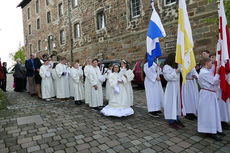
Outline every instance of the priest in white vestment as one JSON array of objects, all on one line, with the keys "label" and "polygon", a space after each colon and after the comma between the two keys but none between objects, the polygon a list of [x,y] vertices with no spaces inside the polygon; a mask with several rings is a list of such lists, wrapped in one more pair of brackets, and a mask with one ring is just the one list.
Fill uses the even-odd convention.
[{"label": "priest in white vestment", "polygon": [[57,93],[56,97],[62,100],[62,101],[69,98],[70,97],[69,84],[69,74],[67,70],[66,62],[66,58],[62,57],[60,63],[56,66],[56,70],[57,76],[58,76],[56,89]]},{"label": "priest in white vestment", "polygon": [[120,73],[119,71],[120,76],[124,76],[126,79],[126,83],[124,85],[128,95],[128,102],[130,106],[133,106],[133,91],[132,87],[131,82],[134,78],[134,74],[132,70],[130,68],[129,70],[128,62],[126,60],[122,59],[121,62],[121,68]]},{"label": "priest in white vestment", "polygon": [[202,64],[203,68],[201,69],[198,77],[198,81],[200,85],[201,88],[199,97],[198,108],[198,132],[203,133],[208,133],[214,139],[221,142],[221,138],[217,135],[218,132],[222,132],[222,131],[219,106],[217,98],[217,93],[216,95],[218,84],[219,86],[219,71],[214,77],[213,72],[210,71],[211,67],[212,69],[212,64],[211,60],[208,58],[202,60]]},{"label": "priest in white vestment", "polygon": [[52,67],[51,69],[51,65],[49,65],[49,63],[48,59],[43,59],[44,63],[43,64],[40,68],[40,69],[39,73],[42,79],[41,83],[42,99],[46,100],[47,101],[54,100],[53,97],[55,96],[53,84],[51,73]]},{"label": "priest in white vestment", "polygon": [[83,79],[83,72],[81,68],[79,67],[79,63],[75,63],[71,69],[70,72],[70,77],[72,81],[73,85],[74,95],[75,104],[80,105],[81,105],[82,101],[83,99],[84,101],[84,94]]},{"label": "priest in white vestment", "polygon": [[85,89],[85,104],[89,104],[91,100],[91,95],[92,91],[91,90],[90,79],[89,75],[91,70],[92,70],[93,66],[92,65],[92,59],[87,59],[87,64],[84,68],[85,81],[84,85]]},{"label": "priest in white vestment", "polygon": [[91,91],[91,101],[89,102],[89,106],[93,108],[95,110],[99,110],[99,107],[102,106],[103,106],[103,95],[102,88],[103,78],[102,80],[103,76],[101,74],[100,70],[98,66],[98,62],[97,59],[94,59],[92,62],[93,67],[90,71],[88,75],[89,75]]},{"label": "priest in white vestment", "polygon": [[198,99],[199,93],[198,86],[196,80],[198,76],[198,74],[195,69],[194,67],[186,76],[186,84],[183,83],[182,86],[182,101],[183,99],[186,114],[186,118],[192,120],[196,119],[197,109],[198,103]]},{"label": "priest in white vestment", "polygon": [[134,114],[134,112],[132,108],[130,106],[128,100],[128,95],[124,86],[124,84],[127,80],[124,76],[120,76],[118,72],[119,72],[119,65],[117,64],[116,63],[113,67],[113,72],[110,76],[108,81],[109,81],[111,87],[110,89],[110,93],[109,104],[102,109],[101,112],[103,115],[108,116],[112,116],[119,117],[128,116]]}]

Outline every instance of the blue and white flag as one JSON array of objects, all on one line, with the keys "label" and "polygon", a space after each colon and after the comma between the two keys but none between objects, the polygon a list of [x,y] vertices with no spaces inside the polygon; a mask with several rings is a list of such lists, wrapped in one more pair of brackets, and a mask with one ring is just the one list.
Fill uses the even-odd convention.
[{"label": "blue and white flag", "polygon": [[151,1],[152,9],[152,14],[151,18],[147,35],[147,47],[148,61],[148,65],[150,68],[153,64],[155,57],[159,57],[163,55],[162,54],[159,41],[159,37],[165,37],[166,35],[164,28],[162,24],[159,16],[154,7],[154,0]]}]

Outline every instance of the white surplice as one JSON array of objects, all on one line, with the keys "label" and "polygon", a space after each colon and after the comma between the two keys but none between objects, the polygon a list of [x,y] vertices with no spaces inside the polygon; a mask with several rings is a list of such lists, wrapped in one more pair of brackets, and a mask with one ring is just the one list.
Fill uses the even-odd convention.
[{"label": "white surplice", "polygon": [[57,88],[57,81],[58,77],[55,69],[52,69],[51,72],[53,83],[54,91],[56,97],[57,94],[57,90],[56,92]]},{"label": "white surplice", "polygon": [[217,73],[214,78],[213,73],[213,72],[205,68],[202,68],[200,71],[198,78],[198,82],[199,82],[201,88],[199,97],[198,108],[198,132],[205,133],[211,133],[216,134],[218,130],[218,132],[222,132],[219,107],[216,93],[217,87],[219,83],[219,76]]},{"label": "white surplice", "polygon": [[[88,75],[89,75],[91,91],[91,101],[89,102],[89,106],[92,107],[96,107],[103,106],[103,99],[102,84],[103,82],[101,80],[102,76],[99,68],[97,65],[97,67],[93,67],[90,71]],[[97,85],[98,89],[97,90],[92,86]]]},{"label": "white surplice", "polygon": [[74,92],[73,81],[71,77],[70,76],[70,72],[71,68],[69,67],[67,67],[67,71],[69,75],[69,85],[70,97],[74,97],[75,93]]},{"label": "white surplice", "polygon": [[198,75],[194,67],[186,76],[186,84],[183,83],[182,86],[182,99],[184,103],[185,111],[186,113],[193,114],[197,114],[197,109],[199,97],[199,93],[198,86],[196,80],[193,79],[193,75],[197,76],[198,78]]},{"label": "white surplice", "polygon": [[109,80],[110,74],[113,72],[111,70],[107,70],[106,75],[105,73],[106,83],[105,95],[105,99],[108,100],[109,100],[111,87],[110,84]]},{"label": "white surplice", "polygon": [[[134,112],[130,105],[128,101],[128,95],[126,90],[124,86],[124,82],[125,84],[127,80],[124,76],[121,76],[117,73],[113,72],[115,73],[111,73],[108,81],[109,81],[110,85],[110,93],[109,104],[101,110],[101,113],[106,116],[114,116],[118,117],[127,116],[134,114]],[[118,83],[118,80],[123,81],[123,83]]]},{"label": "white surplice", "polygon": [[[68,76],[69,74],[67,73],[67,69],[66,65],[59,63],[56,67],[56,71],[58,78],[56,81],[56,86],[57,84],[56,89],[57,94],[56,97],[59,98],[68,98],[70,97],[69,84],[69,76]],[[65,76],[64,74],[65,72]]]},{"label": "white surplice", "polygon": [[144,83],[145,87],[146,98],[147,104],[148,112],[160,111],[164,103],[163,101],[164,99],[164,94],[163,89],[161,83],[161,82],[156,80],[158,75],[157,72],[158,67],[156,63],[152,63],[154,64],[150,67],[148,67],[148,63],[145,63],[144,67],[145,77]]},{"label": "white surplice", "polygon": [[184,109],[181,109],[181,103],[182,102],[178,101],[179,85],[178,81],[179,79],[177,74],[176,69],[174,69],[170,66],[169,65],[165,65],[163,68],[163,73],[165,80],[166,78],[167,84],[164,97],[164,115],[165,119],[169,119],[176,120],[177,118],[177,116],[181,116],[181,113],[182,111],[184,115]]},{"label": "white surplice", "polygon": [[46,99],[51,98],[55,96],[53,84],[51,73],[51,70],[50,65],[42,65],[40,68],[40,69],[39,73],[42,79],[41,83],[42,99]]},{"label": "white surplice", "polygon": [[92,68],[93,68],[92,65],[86,65],[84,68],[85,82],[84,84],[85,90],[84,94],[85,92],[85,103],[88,104],[89,104],[91,100],[91,96],[92,92],[91,90],[90,79],[89,74]]},{"label": "white surplice", "polygon": [[120,72],[119,73],[120,76],[122,76],[126,75],[126,80],[124,85],[127,93],[128,95],[128,102],[130,106],[133,106],[133,91],[132,87],[131,82],[134,78],[134,74],[132,70],[130,69],[128,70],[124,68],[121,68]]},{"label": "white surplice", "polygon": [[83,79],[83,72],[81,68],[75,69],[76,68],[71,68],[70,71],[70,77],[71,81],[73,84],[72,83],[73,88],[74,98],[75,101],[79,101],[84,99],[84,94]]}]

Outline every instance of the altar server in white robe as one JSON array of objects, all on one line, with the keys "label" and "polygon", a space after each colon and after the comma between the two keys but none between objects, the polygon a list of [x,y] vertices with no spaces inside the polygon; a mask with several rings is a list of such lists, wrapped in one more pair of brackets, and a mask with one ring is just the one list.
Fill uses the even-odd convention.
[{"label": "altar server in white robe", "polygon": [[218,141],[219,141],[223,140],[217,135],[218,132],[222,132],[221,122],[219,108],[216,91],[217,91],[217,87],[219,84],[219,70],[217,70],[217,74],[214,76],[212,72],[210,70],[212,67],[212,63],[210,59],[206,58],[201,61],[201,63],[203,68],[201,69],[198,77],[198,81],[200,85],[201,88],[199,97],[198,108],[198,132],[202,133],[206,133],[212,138]]},{"label": "altar server in white robe", "polygon": [[66,60],[66,58],[64,57],[62,58],[61,58],[60,62],[56,67],[56,72],[58,76],[57,83],[57,88],[56,86],[57,94],[57,98],[58,98],[62,101],[66,100],[70,97],[69,84],[69,75],[67,71]]},{"label": "altar server in white robe", "polygon": [[110,92],[112,91],[110,91],[111,87],[110,85],[109,78],[110,74],[112,74],[112,70],[113,66],[111,63],[105,73],[106,83],[105,95],[106,93],[105,98],[108,102],[110,96]]},{"label": "altar server in white robe", "polygon": [[56,97],[57,93],[57,83],[58,77],[56,72],[56,68],[55,70],[57,64],[59,63],[53,63],[53,67],[51,71],[51,73],[53,82],[54,92]]},{"label": "altar server in white robe", "polygon": [[111,73],[108,81],[110,82],[111,89],[110,92],[109,104],[102,109],[101,112],[103,115],[108,116],[113,116],[118,117],[129,116],[133,114],[134,114],[134,112],[132,108],[130,106],[128,102],[128,97],[124,84],[127,80],[124,76],[120,76],[119,73],[119,66],[118,64],[114,64],[113,69],[113,73]]},{"label": "altar server in white robe", "polygon": [[85,103],[88,104],[90,103],[91,99],[91,95],[92,91],[91,90],[90,79],[89,75],[91,70],[92,70],[93,66],[92,68],[92,59],[88,58],[87,60],[87,64],[84,68],[85,81],[84,85],[85,89]]},{"label": "altar server in white robe", "polygon": [[147,57],[147,52],[143,61],[144,65],[143,70],[145,75],[144,76],[144,81],[146,97],[148,111],[151,116],[155,117],[159,117],[159,113],[161,110],[163,103],[164,98],[164,94],[162,86],[160,80],[159,73],[161,73],[157,71],[159,71],[159,66],[154,62],[152,66],[150,67],[148,66]]},{"label": "altar server in white robe", "polygon": [[190,120],[192,120],[196,119],[197,109],[198,103],[198,99],[199,93],[198,86],[196,80],[198,76],[198,74],[195,69],[194,67],[186,76],[186,84],[183,83],[182,86],[182,100],[183,100],[186,113],[186,118]]},{"label": "altar server in white robe", "polygon": [[179,126],[184,127],[183,123],[179,120],[179,116],[181,116],[182,112],[184,115],[184,110],[182,110],[181,105],[181,101],[178,100],[179,92],[179,82],[178,84],[179,79],[178,75],[180,72],[180,68],[177,68],[177,64],[175,62],[175,53],[170,53],[172,54],[169,54],[165,62],[165,64],[163,68],[163,75],[167,82],[167,85],[165,90],[164,101],[164,116],[166,120],[169,120],[169,126],[175,129],[179,129]]},{"label": "altar server in white robe", "polygon": [[42,66],[41,65],[39,73],[42,79],[41,83],[42,99],[46,100],[47,101],[54,100],[53,97],[55,96],[54,91],[52,78],[51,73],[51,69],[52,71],[51,65],[49,65],[49,63],[48,59],[43,58],[45,59],[43,59],[44,62]]},{"label": "altar server in white robe", "polygon": [[74,95],[74,89],[72,79],[70,76],[70,71],[72,67],[70,63],[67,63],[67,72],[69,75],[68,79],[69,77],[68,83],[69,81],[69,85],[70,97],[73,98],[74,98],[75,93]]},{"label": "altar server in white robe", "polygon": [[134,78],[134,74],[132,70],[130,69],[129,68],[128,62],[126,60],[122,59],[121,62],[121,69],[119,74],[122,76],[124,76],[126,79],[126,83],[124,85],[126,89],[128,96],[128,101],[130,106],[133,106],[133,91],[132,87],[131,82]]},{"label": "altar server in white robe", "polygon": [[104,80],[103,81],[103,76],[101,74],[100,70],[98,66],[98,60],[96,59],[95,58],[92,62],[93,68],[90,70],[89,75],[91,91],[91,102],[90,100],[89,105],[92,109],[97,110],[99,110],[99,107],[102,106],[103,106],[103,99],[102,84]]},{"label": "altar server in white robe", "polygon": [[75,63],[71,69],[70,72],[70,77],[72,81],[74,90],[74,96],[75,104],[80,105],[82,104],[82,100],[84,100],[84,94],[83,79],[83,72],[81,68],[79,67],[79,63]]},{"label": "altar server in white robe", "polygon": [[230,122],[229,110],[228,106],[229,100],[226,101],[226,102],[222,100],[221,96],[222,94],[221,90],[222,89],[218,88],[218,102],[219,106],[220,116],[221,121],[222,129],[229,130],[229,127],[228,122]]}]

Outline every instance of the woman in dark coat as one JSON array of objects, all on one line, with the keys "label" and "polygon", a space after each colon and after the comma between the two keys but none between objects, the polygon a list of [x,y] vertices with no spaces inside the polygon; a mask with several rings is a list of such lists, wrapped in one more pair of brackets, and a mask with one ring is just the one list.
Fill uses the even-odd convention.
[{"label": "woman in dark coat", "polygon": [[24,85],[25,75],[25,71],[22,66],[21,63],[21,59],[17,59],[17,64],[15,66],[15,71],[13,75],[14,76],[15,84],[15,91],[18,92],[23,92],[24,90]]}]

